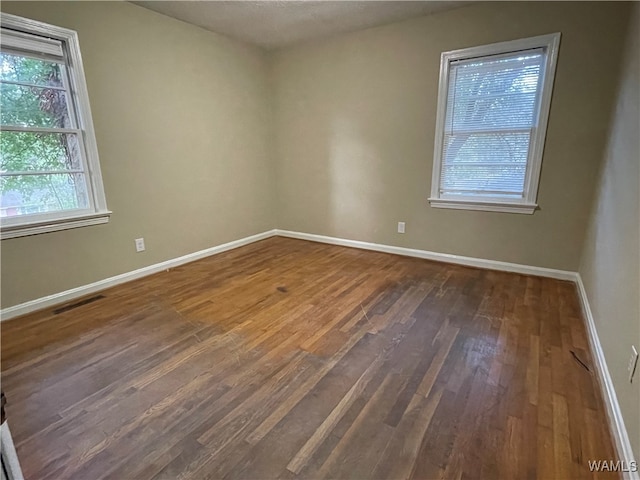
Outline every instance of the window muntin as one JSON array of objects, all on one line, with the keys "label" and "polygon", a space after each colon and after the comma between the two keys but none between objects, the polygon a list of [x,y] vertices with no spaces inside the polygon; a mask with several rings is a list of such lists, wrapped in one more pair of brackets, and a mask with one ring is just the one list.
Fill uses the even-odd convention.
[{"label": "window muntin", "polygon": [[76,34],[72,31],[9,15],[2,19],[2,40],[0,48],[0,218],[2,224],[2,237],[6,238],[106,222],[110,213],[106,208],[88,102]]},{"label": "window muntin", "polygon": [[509,206],[504,211],[520,211],[531,214],[535,208],[538,179],[559,36],[559,34],[445,53],[442,57],[431,204],[438,207],[500,210],[500,206]]}]

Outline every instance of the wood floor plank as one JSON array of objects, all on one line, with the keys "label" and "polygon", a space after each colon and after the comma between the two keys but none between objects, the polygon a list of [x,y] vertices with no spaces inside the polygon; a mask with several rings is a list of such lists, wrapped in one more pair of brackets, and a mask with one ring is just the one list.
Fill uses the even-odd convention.
[{"label": "wood floor plank", "polygon": [[440,389],[425,397],[421,395],[414,395],[392,437],[388,443],[385,452],[378,460],[372,476],[376,478],[409,478],[416,462],[424,436],[444,392]]},{"label": "wood floor plank", "polygon": [[473,268],[298,240],[274,237],[100,292],[103,298],[55,313],[53,308],[1,323],[2,386],[8,400],[6,411],[26,478],[50,479],[393,478],[617,478],[617,474],[589,472],[587,460],[616,460],[575,287],[569,282]]},{"label": "wood floor plank", "polygon": [[292,460],[287,464],[287,469],[293,473],[299,473],[304,466],[328,435],[341,419],[357,398],[361,394],[387,357],[388,351],[396,344],[392,344],[380,353],[367,368],[326,418]]}]

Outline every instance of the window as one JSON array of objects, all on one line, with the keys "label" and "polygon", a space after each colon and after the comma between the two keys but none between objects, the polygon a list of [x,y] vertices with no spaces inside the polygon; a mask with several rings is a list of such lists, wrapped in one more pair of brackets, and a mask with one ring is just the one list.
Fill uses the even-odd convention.
[{"label": "window", "polygon": [[532,214],[537,207],[536,199],[560,33],[443,53],[441,60],[432,185],[430,202],[433,207],[495,211]]},{"label": "window", "polygon": [[3,239],[107,222],[110,214],[106,206],[85,80],[82,65],[77,34],[73,31],[3,13],[1,22],[0,55],[0,231]]}]

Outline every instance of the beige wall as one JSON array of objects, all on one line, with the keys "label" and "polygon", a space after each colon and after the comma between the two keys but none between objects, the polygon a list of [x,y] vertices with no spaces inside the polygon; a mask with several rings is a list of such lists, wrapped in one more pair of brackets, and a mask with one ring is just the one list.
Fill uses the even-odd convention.
[{"label": "beige wall", "polygon": [[582,254],[580,273],[586,289],[605,356],[636,458],[640,460],[640,372],[636,373],[635,383],[629,383],[627,369],[632,343],[640,351],[640,125],[639,91],[640,85],[640,5],[635,4],[624,59],[624,68],[620,83],[602,168],[597,187],[597,192]]},{"label": "beige wall", "polygon": [[[2,12],[12,13],[74,29],[79,33],[108,206],[114,212],[109,224],[2,241],[2,307],[7,307],[273,228],[275,223],[273,173],[269,163],[269,136],[270,98],[265,54],[259,50],[125,2],[2,2]],[[147,251],[137,254],[133,244],[136,237],[145,237]]]},{"label": "beige wall", "polygon": [[[640,287],[638,102],[639,12],[637,5],[627,48],[622,50],[630,5],[615,3],[519,3],[481,4],[298,46],[270,54],[127,3],[79,2],[2,2],[1,10],[71,28],[79,32],[108,203],[114,214],[109,224],[2,241],[2,304],[4,308],[269,229],[279,228],[567,270],[580,268],[635,453],[640,452],[640,382],[628,384],[625,368],[632,342],[640,348]],[[426,200],[430,189],[439,59],[441,51],[560,31],[562,39],[539,194],[540,211],[529,215],[431,209]],[[132,239],[143,236],[148,250],[136,255]],[[397,220],[408,222],[406,235],[395,234]],[[625,68],[617,91],[619,66],[623,57]],[[598,181],[597,174],[603,155],[605,159]]]},{"label": "beige wall", "polygon": [[[113,2],[2,2],[2,10],[72,28],[79,31],[108,203],[114,214],[110,224],[2,241],[2,308],[13,305],[276,227],[285,229],[576,271],[613,103],[629,6],[621,3],[500,2],[480,4],[306,44],[270,54],[127,3]],[[539,193],[540,211],[530,215],[436,209],[429,206],[439,59],[442,51],[559,31],[563,33]],[[148,251],[136,255],[132,239],[144,236]],[[407,234],[395,234],[397,221],[407,221]]]},{"label": "beige wall", "polygon": [[[274,54],[272,70],[275,97],[276,151],[278,174],[278,228],[559,269],[577,270],[596,174],[602,157],[629,5],[615,3],[500,2],[480,4],[285,49]],[[538,198],[541,210],[530,215],[437,209],[429,206],[440,52],[450,50],[560,31],[562,37]],[[397,221],[406,221],[407,234],[396,234]]]}]

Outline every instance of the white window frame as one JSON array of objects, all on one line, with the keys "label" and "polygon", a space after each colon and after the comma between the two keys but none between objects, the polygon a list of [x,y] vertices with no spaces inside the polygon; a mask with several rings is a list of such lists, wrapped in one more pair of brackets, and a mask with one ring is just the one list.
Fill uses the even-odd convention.
[{"label": "white window frame", "polygon": [[[79,143],[84,154],[83,159],[89,197],[89,207],[84,209],[10,217],[3,217],[0,224],[0,239],[5,239],[50,232],[92,225],[108,223],[111,212],[107,207],[99,160],[98,151],[92,119],[88,93],[77,33],[72,30],[17,16],[3,13],[0,19],[1,27],[9,29],[55,39],[62,42],[70,92],[69,108],[73,109],[77,118]],[[13,126],[11,131],[18,131]],[[25,126],[24,131],[30,131]]]},{"label": "white window frame", "polygon": [[[432,207],[442,208],[532,214],[537,208],[537,195],[547,126],[561,33],[540,36],[445,52],[441,56],[439,84],[431,193],[429,200]],[[519,199],[468,195],[463,197],[441,195],[440,188],[442,165],[442,155],[444,144],[444,132],[449,86],[449,73],[452,61],[518,52],[544,47],[546,54],[546,61],[544,65],[540,105],[537,124],[532,133],[526,169],[523,198]]]}]

